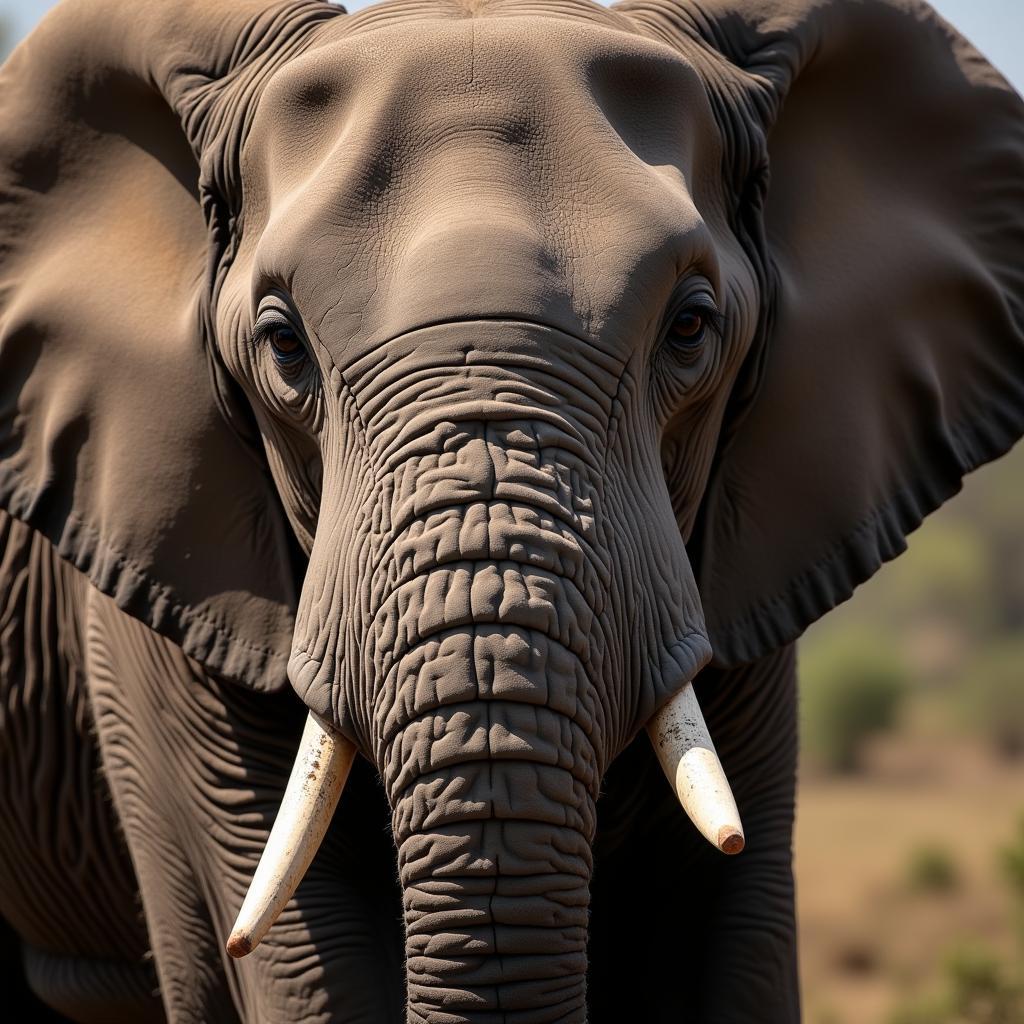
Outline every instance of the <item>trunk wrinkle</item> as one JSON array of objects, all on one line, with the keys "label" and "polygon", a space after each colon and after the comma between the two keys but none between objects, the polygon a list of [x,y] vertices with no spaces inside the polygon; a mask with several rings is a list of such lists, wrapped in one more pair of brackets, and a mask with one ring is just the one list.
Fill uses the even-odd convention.
[{"label": "trunk wrinkle", "polygon": [[[435,623],[424,628],[418,625],[404,636],[403,642],[388,646],[388,653],[397,660],[440,635],[470,627],[483,626],[516,627],[544,635],[553,642],[560,644],[583,661],[591,654],[588,640],[593,622],[585,621],[570,640],[554,632],[550,619],[558,619],[559,608],[553,602],[543,607],[546,597],[538,584],[546,584],[567,589],[572,601],[565,610],[577,617],[600,618],[600,612],[591,608],[584,595],[573,580],[531,565],[509,560],[497,561],[456,561],[421,573],[397,586],[382,603],[374,618],[375,626],[379,617],[393,614],[397,620],[407,618],[411,611],[393,607],[406,599],[421,597],[427,603],[427,588],[440,577],[449,587],[443,593],[445,608]],[[481,596],[478,591],[488,569],[494,569],[502,589],[491,598]],[[511,585],[518,585],[528,592],[526,608],[520,601],[510,607],[503,607]],[[456,588],[466,580],[456,574],[464,571],[469,576],[469,589],[460,594]],[[456,600],[463,603],[453,612],[448,609]],[[541,625],[536,620],[542,617],[550,620]],[[422,588],[423,594],[416,594],[416,587]],[[420,608],[421,619],[427,611]],[[479,586],[476,594],[473,590],[474,584]],[[494,606],[496,597],[502,604]],[[492,607],[480,609],[488,603]]]},{"label": "trunk wrinkle", "polygon": [[492,507],[501,506],[532,512],[540,516],[549,516],[556,522],[569,530],[594,566],[602,571],[602,583],[610,583],[611,569],[594,545],[593,531],[579,515],[566,509],[557,500],[545,501],[538,500],[536,495],[499,493],[475,494],[460,500],[447,498],[414,506],[384,534],[377,540],[381,545],[377,552],[377,564],[385,564],[388,555],[409,530],[435,516],[450,512],[465,512],[476,506]]}]

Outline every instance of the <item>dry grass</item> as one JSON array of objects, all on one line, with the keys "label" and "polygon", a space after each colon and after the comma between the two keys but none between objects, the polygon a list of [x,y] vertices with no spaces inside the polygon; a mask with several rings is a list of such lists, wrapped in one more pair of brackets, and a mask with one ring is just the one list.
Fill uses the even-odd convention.
[{"label": "dry grass", "polygon": [[[796,865],[806,1024],[885,1024],[896,1004],[940,985],[944,957],[958,942],[981,941],[1009,957],[1017,955],[1015,911],[997,862],[997,850],[1012,840],[1024,803],[1024,762],[1000,762],[971,743],[902,735],[873,748],[866,773],[853,779],[805,779],[801,786],[796,839]],[[907,878],[914,851],[926,845],[948,852],[960,882],[949,892],[916,892]]]}]

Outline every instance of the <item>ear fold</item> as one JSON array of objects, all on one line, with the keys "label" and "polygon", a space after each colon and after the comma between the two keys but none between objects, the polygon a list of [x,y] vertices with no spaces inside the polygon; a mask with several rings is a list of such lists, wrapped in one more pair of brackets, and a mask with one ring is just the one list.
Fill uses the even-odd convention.
[{"label": "ear fold", "polygon": [[765,348],[754,355],[755,392],[727,433],[698,527],[702,596],[718,662],[747,661],[791,640],[905,547],[904,536],[961,486],[962,475],[1005,452],[1024,433],[1024,103],[968,43],[918,0],[718,0],[684,3],[631,1],[623,7],[664,37],[697,41],[717,59],[709,83],[735,129],[766,134],[770,177],[763,216],[769,281]]},{"label": "ear fold", "polygon": [[170,638],[210,670],[261,689],[284,685],[296,592],[287,529],[258,447],[243,435],[250,416],[226,386],[203,330],[217,255],[199,201],[199,167],[192,148],[209,124],[199,107],[260,53],[261,41],[323,4],[220,3],[212,16],[200,4],[134,5],[71,2],[60,6],[14,55],[0,75],[0,505],[48,537],[60,552],[128,612]]}]

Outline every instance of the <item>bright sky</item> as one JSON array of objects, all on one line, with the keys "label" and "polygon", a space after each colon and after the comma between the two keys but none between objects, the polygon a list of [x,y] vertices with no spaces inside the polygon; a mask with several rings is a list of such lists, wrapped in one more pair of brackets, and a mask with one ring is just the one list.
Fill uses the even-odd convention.
[{"label": "bright sky", "polygon": [[[933,6],[975,44],[1002,71],[1018,90],[1024,93],[1024,0],[932,0]],[[53,0],[0,0],[0,14],[9,24],[15,39],[19,39],[28,32],[43,13],[53,5]],[[357,10],[368,5],[371,0],[349,0],[344,5],[350,10]]]}]

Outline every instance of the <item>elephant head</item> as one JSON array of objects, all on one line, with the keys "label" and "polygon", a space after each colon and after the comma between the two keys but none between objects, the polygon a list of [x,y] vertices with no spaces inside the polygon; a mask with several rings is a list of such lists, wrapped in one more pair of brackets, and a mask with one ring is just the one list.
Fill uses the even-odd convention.
[{"label": "elephant head", "polygon": [[292,686],[311,713],[282,810],[230,946],[240,956],[261,938],[313,856],[356,751],[377,766],[391,807],[404,897],[410,1020],[474,1020],[521,1010],[533,1020],[584,1020],[588,893],[596,802],[606,767],[645,726],[696,825],[727,853],[743,846],[738,816],[688,682],[704,665],[748,662],[790,641],[902,548],[904,535],[958,488],[963,474],[1006,450],[1024,431],[1024,118],[1019,98],[963,40],[918,1],[628,0],[609,11],[582,0],[394,0],[353,16],[318,0],[143,3],[67,0],[4,68],[2,114],[0,499],[129,613],[176,642],[209,671],[259,691]]}]

